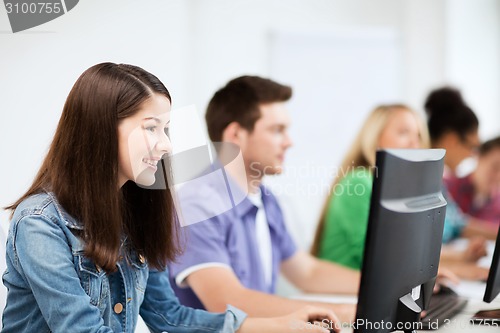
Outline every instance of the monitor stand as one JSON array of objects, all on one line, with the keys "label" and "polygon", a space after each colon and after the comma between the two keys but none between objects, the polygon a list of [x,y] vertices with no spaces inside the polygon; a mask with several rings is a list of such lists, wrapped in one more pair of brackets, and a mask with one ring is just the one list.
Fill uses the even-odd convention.
[{"label": "monitor stand", "polygon": [[[397,312],[398,314],[397,316],[400,322],[405,323],[418,323],[420,320],[420,314],[422,310],[420,306],[414,300],[411,293],[409,293],[399,299]],[[404,329],[403,331],[406,333],[416,333],[416,330],[412,329]]]}]

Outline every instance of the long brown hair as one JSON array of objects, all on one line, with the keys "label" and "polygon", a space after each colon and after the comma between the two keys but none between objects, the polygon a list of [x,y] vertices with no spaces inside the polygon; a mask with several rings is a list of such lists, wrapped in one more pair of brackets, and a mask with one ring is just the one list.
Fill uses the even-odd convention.
[{"label": "long brown hair", "polygon": [[157,77],[138,67],[130,65],[107,63],[101,63],[86,70],[78,79],[67,97],[57,129],[48,153],[29,190],[13,204],[5,208],[13,210],[24,200],[31,195],[46,191],[52,191],[59,202],[68,213],[83,224],[82,236],[86,243],[85,254],[108,272],[115,270],[121,244],[121,238],[125,235],[133,248],[147,259],[152,268],[164,269],[168,260],[173,260],[178,253],[177,247],[178,241],[175,212],[171,193],[168,189],[154,190],[142,188],[129,181],[118,190],[118,126],[120,121],[135,114],[146,100],[155,94],[163,95],[171,101],[170,93]]},{"label": "long brown hair", "polygon": [[384,129],[393,115],[397,112],[402,110],[410,112],[414,114],[419,125],[420,131],[420,144],[421,148],[427,148],[429,145],[429,134],[425,123],[417,113],[407,106],[403,104],[391,104],[387,105],[381,105],[375,108],[369,115],[363,124],[341,165],[340,171],[334,179],[329,191],[326,201],[324,202],[318,225],[311,250],[312,255],[318,256],[326,219],[328,208],[334,194],[335,185],[340,181],[342,176],[348,172],[360,167],[371,168],[375,166],[375,158],[378,143]]}]

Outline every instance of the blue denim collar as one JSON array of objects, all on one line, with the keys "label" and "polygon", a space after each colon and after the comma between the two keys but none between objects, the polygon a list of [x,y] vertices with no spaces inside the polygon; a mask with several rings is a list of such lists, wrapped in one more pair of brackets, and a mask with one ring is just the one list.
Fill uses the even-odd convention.
[{"label": "blue denim collar", "polygon": [[53,192],[46,191],[47,194],[51,199],[58,213],[61,217],[63,219],[64,223],[68,228],[72,229],[83,230],[84,228],[82,223],[74,218],[68,213],[67,213],[57,200]]}]

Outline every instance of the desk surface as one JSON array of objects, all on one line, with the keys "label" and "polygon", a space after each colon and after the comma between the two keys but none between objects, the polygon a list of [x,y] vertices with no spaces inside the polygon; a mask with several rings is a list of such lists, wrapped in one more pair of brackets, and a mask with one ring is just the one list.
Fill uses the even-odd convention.
[{"label": "desk surface", "polygon": [[[441,333],[452,332],[475,332],[479,333],[494,332],[498,333],[500,330],[500,326],[495,327],[470,323],[470,319],[478,310],[495,309],[500,308],[500,296],[496,300],[489,304],[482,301],[485,288],[485,283],[481,282],[462,281],[458,286],[452,288],[461,296],[468,299],[468,303],[464,309],[456,316],[439,329],[434,331],[421,331],[424,332],[437,332]],[[301,295],[296,298],[310,301],[336,303],[344,303],[355,304],[358,299],[354,296],[313,295]],[[342,330],[343,333],[352,332],[348,327]]]}]

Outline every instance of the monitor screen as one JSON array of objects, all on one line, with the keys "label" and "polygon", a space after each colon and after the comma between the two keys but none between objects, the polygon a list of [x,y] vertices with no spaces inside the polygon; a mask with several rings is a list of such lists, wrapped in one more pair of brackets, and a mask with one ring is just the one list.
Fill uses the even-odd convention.
[{"label": "monitor screen", "polygon": [[377,151],[373,187],[361,275],[361,279],[356,317],[354,328],[354,332],[385,332],[400,331],[411,332],[419,328],[420,312],[428,306],[437,274],[440,254],[446,203],[441,191],[445,151],[441,149],[393,149]]},{"label": "monitor screen", "polygon": [[483,300],[488,303],[492,302],[500,292],[500,271],[499,267],[500,261],[500,228],[496,240],[494,252],[489,272],[484,296]]}]

